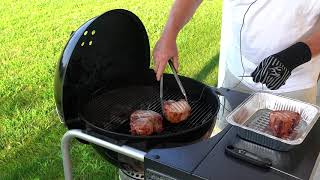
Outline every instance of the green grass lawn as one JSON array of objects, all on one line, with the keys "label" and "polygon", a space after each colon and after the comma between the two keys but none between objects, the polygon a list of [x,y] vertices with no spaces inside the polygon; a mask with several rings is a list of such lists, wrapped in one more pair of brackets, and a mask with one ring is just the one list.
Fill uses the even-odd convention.
[{"label": "green grass lawn", "polygon": [[[0,6],[0,130],[0,179],[63,179],[63,170],[60,149],[60,140],[66,130],[64,126],[59,121],[55,113],[55,105],[53,95],[53,81],[56,64],[72,30],[76,30],[80,25],[89,19],[111,9],[120,8],[128,9],[138,15],[145,25],[149,36],[152,49],[160,34],[173,0],[102,0],[98,1],[84,0],[75,1],[67,0],[41,0],[37,1],[23,0],[18,1],[0,0]],[[218,63],[222,0],[205,0],[192,20],[180,34],[178,41],[180,52],[180,74],[191,77],[211,85],[215,85],[217,80],[217,67]],[[101,158],[94,151],[91,146],[86,146],[74,141],[72,150],[74,170],[74,174],[77,179],[117,179],[116,169]]]}]

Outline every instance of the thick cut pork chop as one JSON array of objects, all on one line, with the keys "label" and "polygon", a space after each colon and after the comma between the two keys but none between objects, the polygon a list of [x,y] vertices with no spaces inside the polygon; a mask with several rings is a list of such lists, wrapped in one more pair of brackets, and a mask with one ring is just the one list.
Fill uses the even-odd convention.
[{"label": "thick cut pork chop", "polygon": [[144,136],[150,135],[154,133],[159,133],[163,131],[163,128],[162,117],[159,113],[149,110],[138,110],[134,112],[133,112],[130,117],[130,122],[131,134],[136,135],[146,135]]},{"label": "thick cut pork chop", "polygon": [[301,117],[299,113],[292,111],[282,110],[278,110],[280,111],[272,111],[269,116],[269,127],[271,130],[274,136],[282,138],[288,138],[293,131],[295,127],[299,124]]},{"label": "thick cut pork chop", "polygon": [[181,122],[185,120],[190,116],[191,112],[191,108],[187,101],[183,99],[177,101],[172,100],[164,101],[163,107],[164,111],[164,116],[165,114],[166,119],[172,123],[177,123]]}]

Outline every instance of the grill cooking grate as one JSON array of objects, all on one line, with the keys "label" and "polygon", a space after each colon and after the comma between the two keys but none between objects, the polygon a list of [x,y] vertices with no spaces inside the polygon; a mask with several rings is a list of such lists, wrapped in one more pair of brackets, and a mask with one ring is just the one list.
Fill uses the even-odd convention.
[{"label": "grill cooking grate", "polygon": [[[256,112],[256,113],[252,115],[250,119],[244,124],[245,126],[258,131],[261,132],[266,133],[270,135],[273,135],[268,125],[269,123],[269,115],[272,110],[268,109],[261,109]],[[306,123],[302,118],[299,124],[298,124],[288,138],[288,140],[293,140],[297,137],[298,133],[301,133],[301,131],[306,125]]]},{"label": "grill cooking grate", "polygon": [[[111,131],[119,133],[130,134],[130,116],[132,112],[139,109],[148,110],[152,110],[161,114],[161,108],[159,96],[159,90],[157,87],[149,86],[140,86],[138,87],[132,87],[120,89],[111,92],[103,93],[92,98],[90,102],[85,107],[83,110],[83,115],[86,120],[92,124],[107,131]],[[205,103],[205,101],[201,100],[201,94],[194,97],[187,92],[189,95],[189,103],[192,109],[191,116],[184,122],[177,124],[172,124],[165,120],[164,121],[164,131],[160,134],[162,135],[181,132],[179,131],[193,128],[212,120],[214,117],[212,105]],[[170,100],[168,99],[178,100],[184,98],[178,89],[172,90],[164,89],[164,100]]]}]

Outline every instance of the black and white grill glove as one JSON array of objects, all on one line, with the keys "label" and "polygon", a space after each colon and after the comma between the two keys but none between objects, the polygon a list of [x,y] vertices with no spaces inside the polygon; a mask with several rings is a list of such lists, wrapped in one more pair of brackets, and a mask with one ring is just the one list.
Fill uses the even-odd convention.
[{"label": "black and white grill glove", "polygon": [[253,81],[257,83],[259,82],[266,85],[268,89],[274,90],[278,89],[284,84],[291,74],[292,70],[300,65],[305,63],[311,60],[311,53],[310,48],[304,42],[299,42],[276,54],[270,56],[264,59],[254,71],[251,75],[253,77]]}]

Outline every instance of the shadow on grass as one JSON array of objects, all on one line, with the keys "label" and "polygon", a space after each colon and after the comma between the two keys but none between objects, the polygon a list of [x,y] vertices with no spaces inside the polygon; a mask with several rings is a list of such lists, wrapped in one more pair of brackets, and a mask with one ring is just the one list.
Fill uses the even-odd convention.
[{"label": "shadow on grass", "polygon": [[195,79],[202,82],[203,81],[211,74],[209,73],[212,73],[215,68],[219,63],[219,57],[220,53],[217,53],[216,55],[211,58],[205,66],[203,66],[203,67],[198,73],[194,75],[194,79]]}]

